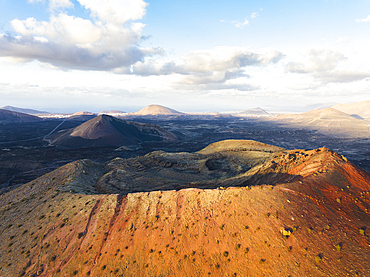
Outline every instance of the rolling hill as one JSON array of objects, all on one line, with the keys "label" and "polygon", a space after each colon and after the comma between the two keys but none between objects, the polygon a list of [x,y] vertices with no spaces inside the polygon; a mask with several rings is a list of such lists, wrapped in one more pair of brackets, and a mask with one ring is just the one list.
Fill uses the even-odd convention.
[{"label": "rolling hill", "polygon": [[139,116],[149,116],[174,115],[179,115],[184,114],[173,109],[159,105],[150,105],[146,107],[137,112],[131,114],[133,114]]},{"label": "rolling hill", "polygon": [[33,122],[42,121],[42,119],[36,116],[31,115],[23,113],[16,112],[2,109],[0,109],[0,123],[12,123],[29,122]]},{"label": "rolling hill", "polygon": [[95,114],[90,112],[84,111],[79,111],[81,112],[77,112],[71,115],[72,116],[81,116],[82,115],[95,116]]},{"label": "rolling hill", "polygon": [[305,128],[318,131],[319,132],[328,135],[338,136],[346,138],[370,138],[370,129],[369,122],[355,117],[340,111],[333,108],[326,108],[324,109],[318,109],[300,114],[287,115],[283,115],[272,118],[271,120],[282,124],[287,127],[301,128]]},{"label": "rolling hill", "polygon": [[85,111],[81,111],[73,114],[66,118],[66,120],[71,121],[76,121],[85,122],[92,119],[96,117],[97,115],[93,113]]},{"label": "rolling hill", "polygon": [[235,114],[236,116],[249,117],[253,117],[268,116],[269,114],[264,110],[258,107],[257,108],[253,108],[242,111]]},{"label": "rolling hill", "polygon": [[[139,158],[125,160],[117,159],[103,165],[87,160],[73,162],[1,196],[0,201],[1,238],[0,243],[0,276],[263,276],[370,276],[370,242],[370,175],[354,165],[345,158],[326,148],[311,150],[286,150],[248,141],[227,141],[196,153],[175,153],[155,152]],[[142,175],[144,184],[147,172],[156,172],[152,180],[148,180],[154,187],[144,192],[127,193],[122,183],[120,188],[113,185],[117,177],[124,178],[128,173],[138,185]],[[204,179],[183,182],[184,189],[156,189],[171,176],[196,176],[196,171],[200,171]],[[230,174],[218,179],[211,179],[213,172]]]},{"label": "rolling hill", "polygon": [[338,104],[332,107],[334,108],[350,115],[356,115],[364,119],[370,120],[370,100],[366,101],[365,101],[349,104]]},{"label": "rolling hill", "polygon": [[34,115],[41,114],[48,114],[48,112],[35,110],[31,109],[20,108],[11,106],[3,106],[5,107],[0,107],[0,109],[11,111],[22,113]]}]

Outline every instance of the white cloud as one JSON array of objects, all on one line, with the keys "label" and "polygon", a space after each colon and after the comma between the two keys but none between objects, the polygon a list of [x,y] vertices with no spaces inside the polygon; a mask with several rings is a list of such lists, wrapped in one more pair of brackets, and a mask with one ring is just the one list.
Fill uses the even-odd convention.
[{"label": "white cloud", "polygon": [[132,68],[134,74],[147,75],[160,75],[179,74],[187,76],[189,80],[193,78],[198,79],[207,79],[217,82],[228,74],[237,72],[241,69],[248,66],[263,66],[272,63],[276,63],[283,57],[282,53],[275,50],[268,50],[261,53],[252,52],[245,48],[241,47],[222,46],[220,47],[216,47],[210,50],[203,50],[195,51],[181,57],[180,61],[161,62],[150,60],[136,63]]},{"label": "white cloud", "polygon": [[34,18],[29,18],[25,20],[20,20],[16,19],[10,22],[15,32],[19,33],[23,37],[30,37],[34,35],[45,37],[55,41],[58,40],[66,44],[87,43],[92,43],[97,41],[101,38],[104,31],[104,27],[95,25],[89,20],[67,15],[66,13],[61,13],[56,16],[54,15],[50,16],[50,21],[38,21]]},{"label": "white cloud", "polygon": [[131,67],[130,72],[136,75],[147,76],[152,75],[156,76],[163,75],[169,75],[178,76],[172,82],[174,87],[184,89],[219,90],[231,89],[245,91],[255,90],[259,86],[249,84],[250,75],[245,73],[246,68],[262,68],[270,64],[274,64],[282,59],[283,54],[274,50],[266,50],[260,53],[254,52],[242,47],[236,47],[225,46],[221,47],[216,47],[210,50],[205,50],[195,51],[183,56],[177,61],[158,62],[160,61],[150,59],[143,62],[138,62]]},{"label": "white cloud", "polygon": [[224,90],[228,92],[227,95],[230,96],[230,91],[242,91],[240,92],[255,91],[260,89],[260,87],[258,86],[254,86],[250,84],[242,83],[244,84],[236,84],[214,83],[209,83],[207,84],[200,84],[196,86],[187,86],[183,84],[175,84],[174,83],[173,88],[178,90],[199,91],[222,91]]},{"label": "white cloud", "polygon": [[244,22],[234,21],[230,22],[237,28],[243,29],[245,26],[249,25],[249,21],[246,19],[245,18]]},{"label": "white cloud", "polygon": [[122,24],[130,20],[135,20],[143,18],[146,12],[146,7],[148,4],[142,0],[111,0],[107,1],[97,0],[77,0],[81,5],[90,10],[93,16],[102,21],[113,24]]},{"label": "white cloud", "polygon": [[336,42],[339,43],[347,42],[348,41],[350,37],[348,36],[343,36],[345,37],[340,37],[339,40],[338,38]]},{"label": "white cloud", "polygon": [[362,19],[356,19],[355,22],[359,23],[366,22],[370,22],[370,16],[369,14],[366,18]]},{"label": "white cloud", "polygon": [[363,80],[370,77],[370,71],[348,70],[344,70],[339,68],[339,64],[342,62],[346,62],[347,58],[341,53],[336,51],[330,50],[322,50],[312,49],[304,56],[302,61],[296,62],[292,62],[288,63],[285,67],[286,71],[291,73],[306,74],[312,77],[318,81],[322,84],[333,83],[345,83],[358,81]]},{"label": "white cloud", "polygon": [[136,33],[141,33],[143,28],[147,25],[144,24],[139,22],[135,22],[131,24],[131,28],[133,32],[134,31]]},{"label": "white cloud", "polygon": [[227,81],[233,79],[244,77],[249,78],[249,76],[245,74],[243,70],[233,69],[229,69],[231,70],[221,71],[210,71],[202,73],[193,74],[186,76],[181,80],[177,83],[180,83],[188,85],[193,85],[214,84],[223,84]]},{"label": "white cloud", "polygon": [[247,66],[260,65],[265,65],[271,62],[276,62],[282,57],[282,53],[273,50],[260,53],[252,52],[247,49],[242,47],[220,46],[221,47],[216,47],[210,50],[204,50],[196,51],[182,57],[181,66],[187,71],[198,72],[217,71],[226,70],[232,68],[239,68]]},{"label": "white cloud", "polygon": [[[230,23],[235,27],[241,29],[245,28],[244,27],[249,25],[250,21],[248,19],[244,19],[242,22],[237,20],[231,21],[224,20],[220,20],[220,22],[226,23]],[[259,16],[259,13],[257,12],[255,12],[251,14],[250,17],[252,20]]]},{"label": "white cloud", "polygon": [[301,62],[293,62],[289,63],[286,67],[287,71],[294,73],[305,73],[334,70],[338,63],[338,62],[346,59],[343,54],[330,50],[322,50],[312,49],[305,55],[305,59]]},{"label": "white cloud", "polygon": [[73,8],[74,6],[74,4],[69,0],[50,0],[49,4],[49,8],[52,10],[56,10],[60,8]]},{"label": "white cloud", "polygon": [[230,21],[224,20],[220,20],[220,22],[225,23],[230,23],[235,27],[241,29],[242,29],[246,26],[249,25],[249,21],[246,19],[245,18],[244,22],[236,21],[238,20]]},{"label": "white cloud", "polygon": [[[144,57],[156,54],[162,55],[164,51],[159,48],[142,48],[138,45],[142,39],[142,31],[145,25],[139,22],[133,22],[129,25],[122,25],[125,21],[141,18],[145,13],[146,3],[141,0],[109,1],[81,1],[81,4],[90,9],[93,14],[104,22],[98,20],[94,22],[90,20],[70,15],[66,12],[57,12],[51,11],[49,21],[39,21],[32,17],[23,20],[15,19],[10,22],[16,35],[0,34],[0,57],[20,58],[24,61],[36,60],[63,68],[67,68],[98,70],[110,70],[127,71],[127,68],[139,61],[144,61]],[[50,0],[50,5],[53,9],[73,7],[73,4],[68,0]]]},{"label": "white cloud", "polygon": [[28,0],[29,3],[39,3],[39,2],[43,3],[46,1],[44,0]]}]

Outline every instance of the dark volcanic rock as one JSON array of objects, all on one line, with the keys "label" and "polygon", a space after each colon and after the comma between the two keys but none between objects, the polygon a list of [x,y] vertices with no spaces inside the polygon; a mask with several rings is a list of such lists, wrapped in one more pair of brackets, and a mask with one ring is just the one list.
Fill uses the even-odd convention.
[{"label": "dark volcanic rock", "polygon": [[152,124],[141,123],[129,121],[125,121],[108,115],[100,115],[80,125],[72,130],[69,130],[55,135],[51,137],[51,143],[58,146],[71,147],[86,147],[109,146],[115,146],[132,145],[147,141],[175,141],[177,137],[164,129]]},{"label": "dark volcanic rock", "polygon": [[2,109],[0,109],[0,123],[7,123],[26,122],[33,122],[42,121],[42,119],[36,116],[31,115],[23,113],[16,112]]}]

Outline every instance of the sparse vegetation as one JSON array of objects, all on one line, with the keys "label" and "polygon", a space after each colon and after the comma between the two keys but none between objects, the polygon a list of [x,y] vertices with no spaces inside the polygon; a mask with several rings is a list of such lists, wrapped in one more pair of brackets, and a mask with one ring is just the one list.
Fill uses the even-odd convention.
[{"label": "sparse vegetation", "polygon": [[317,263],[321,263],[323,259],[323,255],[322,254],[318,254],[320,255],[315,256],[315,262]]},{"label": "sparse vegetation", "polygon": [[365,236],[365,233],[366,227],[363,227],[359,229],[359,233],[364,236]]},{"label": "sparse vegetation", "polygon": [[293,232],[293,229],[291,228],[284,228],[280,230],[280,231],[283,236],[283,237],[288,238],[289,238],[290,234],[291,236]]}]

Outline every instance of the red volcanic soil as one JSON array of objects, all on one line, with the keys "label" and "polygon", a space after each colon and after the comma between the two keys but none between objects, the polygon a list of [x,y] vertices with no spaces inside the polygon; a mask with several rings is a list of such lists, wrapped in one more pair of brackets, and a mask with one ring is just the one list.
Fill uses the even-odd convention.
[{"label": "red volcanic soil", "polygon": [[[96,194],[94,185],[106,169],[88,160],[73,162],[0,197],[1,240],[0,245],[0,276],[76,276],[370,276],[370,175],[337,154],[325,148],[310,151],[296,150],[273,153],[270,160],[237,177],[215,182],[221,186],[217,189],[203,189],[191,188],[178,191],[157,191],[124,195]],[[233,184],[244,186],[224,188]]]}]

